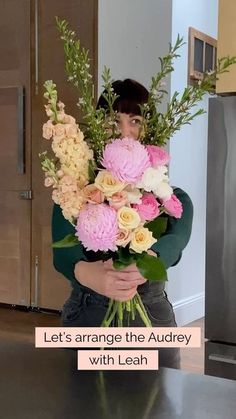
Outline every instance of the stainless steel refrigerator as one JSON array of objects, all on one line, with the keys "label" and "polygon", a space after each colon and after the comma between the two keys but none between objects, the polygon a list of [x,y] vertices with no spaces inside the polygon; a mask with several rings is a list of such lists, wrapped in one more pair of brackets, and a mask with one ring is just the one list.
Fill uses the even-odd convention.
[{"label": "stainless steel refrigerator", "polygon": [[207,207],[206,230],[206,271],[205,316],[205,360],[205,374],[232,379],[236,379],[236,95],[232,96],[220,96],[209,99],[208,151],[207,180]]}]

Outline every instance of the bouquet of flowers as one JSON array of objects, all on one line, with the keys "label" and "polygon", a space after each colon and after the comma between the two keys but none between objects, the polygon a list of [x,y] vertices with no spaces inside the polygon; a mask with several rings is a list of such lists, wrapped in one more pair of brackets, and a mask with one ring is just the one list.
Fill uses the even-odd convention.
[{"label": "bouquet of flowers", "polygon": [[[50,159],[46,152],[41,153],[41,162],[45,175],[45,186],[52,186],[52,200],[61,207],[63,215],[75,228],[75,234],[67,236],[59,242],[53,244],[53,247],[74,246],[80,243],[87,249],[95,252],[102,251],[105,259],[112,258],[114,267],[120,269],[135,263],[142,276],[149,280],[166,280],[166,269],[160,257],[149,254],[151,248],[165,231],[169,216],[180,218],[182,214],[182,204],[175,195],[169,183],[167,166],[171,157],[162,147],[175,131],[198,115],[204,112],[200,109],[193,115],[189,111],[201,99],[206,91],[212,91],[217,74],[226,71],[227,67],[236,61],[235,57],[219,60],[217,69],[206,74],[202,81],[196,87],[187,87],[180,100],[176,92],[168,106],[166,114],[159,113],[157,107],[166,92],[162,88],[162,79],[173,70],[172,60],[178,56],[176,52],[183,42],[179,37],[167,56],[161,59],[161,71],[153,78],[148,102],[141,107],[143,122],[140,132],[140,141],[127,137],[121,139],[116,124],[116,112],[112,109],[116,96],[112,88],[112,82],[109,69],[105,68],[103,74],[104,94],[109,110],[97,109],[94,104],[92,78],[89,72],[90,65],[87,51],[81,47],[73,32],[69,30],[67,22],[57,19],[57,25],[60,30],[66,56],[66,69],[69,81],[73,82],[80,92],[79,106],[84,114],[85,128],[81,129],[72,116],[65,113],[65,105],[58,100],[56,86],[52,81],[45,82],[46,113],[49,118],[43,127],[43,138],[52,141],[52,151],[56,157]],[[124,309],[133,320],[137,311],[146,326],[152,326],[140,297],[138,293],[130,301],[122,302],[111,300],[102,325],[109,326],[115,317],[119,326],[123,326]]]}]

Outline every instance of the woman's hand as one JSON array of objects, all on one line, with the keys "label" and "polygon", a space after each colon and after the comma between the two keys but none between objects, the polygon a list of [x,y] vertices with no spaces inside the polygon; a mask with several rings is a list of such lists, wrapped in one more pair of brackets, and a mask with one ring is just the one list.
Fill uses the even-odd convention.
[{"label": "woman's hand", "polygon": [[135,264],[130,265],[124,269],[120,270],[113,269],[113,262],[111,259],[105,262],[100,261],[90,262],[81,261],[76,264],[74,273],[77,280],[83,285],[106,297],[119,301],[127,301],[133,298],[137,291],[138,286],[146,282],[146,279],[142,277]]}]

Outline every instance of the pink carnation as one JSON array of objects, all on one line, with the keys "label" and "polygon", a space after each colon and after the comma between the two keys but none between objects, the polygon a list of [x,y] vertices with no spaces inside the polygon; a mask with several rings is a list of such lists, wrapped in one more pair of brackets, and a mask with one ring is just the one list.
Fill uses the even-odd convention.
[{"label": "pink carnation", "polygon": [[87,204],[80,210],[76,228],[77,232],[76,235],[82,243],[87,250],[91,250],[96,251],[100,250],[102,251],[106,251],[110,250],[115,251],[117,250],[115,243],[117,237],[118,231],[117,215],[116,211],[112,208],[105,204],[101,204],[95,205],[91,204]]},{"label": "pink carnation", "polygon": [[152,167],[156,168],[161,165],[162,166],[168,164],[170,160],[170,157],[168,153],[162,148],[157,146],[151,145],[147,145],[146,148],[148,152],[150,161],[152,166]]},{"label": "pink carnation", "polygon": [[142,221],[155,219],[159,214],[160,212],[159,208],[160,204],[157,201],[155,197],[152,193],[147,193],[143,195],[141,199],[141,203],[133,205],[133,206],[137,211]]},{"label": "pink carnation", "polygon": [[176,218],[181,218],[183,210],[182,204],[178,198],[173,194],[172,194],[171,198],[163,201],[163,205],[166,210],[168,213],[170,215]]},{"label": "pink carnation", "polygon": [[105,148],[103,155],[102,163],[105,168],[113,174],[116,178],[122,182],[134,184],[139,180],[146,169],[150,166],[150,162],[147,150],[139,141],[132,139],[134,138],[124,137],[126,138],[113,140],[112,143],[108,144]]}]

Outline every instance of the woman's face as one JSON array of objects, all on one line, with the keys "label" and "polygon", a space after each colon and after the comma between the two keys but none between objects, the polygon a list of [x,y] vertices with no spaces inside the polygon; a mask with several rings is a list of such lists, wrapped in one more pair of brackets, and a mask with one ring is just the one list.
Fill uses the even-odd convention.
[{"label": "woman's face", "polygon": [[121,137],[131,137],[137,140],[139,139],[141,132],[143,118],[139,115],[128,114],[124,113],[119,113],[118,111],[116,120],[117,126],[117,127],[121,135]]}]

